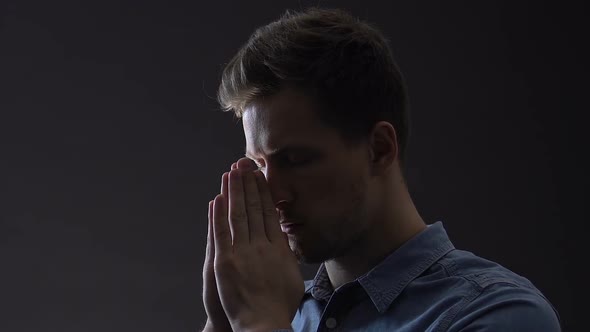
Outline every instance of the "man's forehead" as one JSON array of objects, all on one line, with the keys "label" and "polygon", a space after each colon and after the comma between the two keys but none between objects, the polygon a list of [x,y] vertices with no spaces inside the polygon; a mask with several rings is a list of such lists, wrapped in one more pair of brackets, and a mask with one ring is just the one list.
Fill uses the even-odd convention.
[{"label": "man's forehead", "polygon": [[259,126],[264,126],[286,128],[296,125],[303,127],[312,125],[316,120],[316,114],[315,104],[309,97],[302,93],[290,89],[286,89],[274,95],[266,97],[255,101],[247,105],[244,110],[243,119],[250,121],[250,123]]},{"label": "man's forehead", "polygon": [[245,110],[242,118],[246,140],[247,152],[253,154],[265,153],[290,146],[313,145],[315,139],[321,134],[322,128],[315,116],[312,104],[299,94],[286,91],[265,100],[250,104]]}]

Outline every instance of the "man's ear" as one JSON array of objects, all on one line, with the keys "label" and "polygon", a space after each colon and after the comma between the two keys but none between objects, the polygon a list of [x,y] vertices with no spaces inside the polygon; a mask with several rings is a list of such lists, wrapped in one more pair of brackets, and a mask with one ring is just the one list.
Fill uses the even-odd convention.
[{"label": "man's ear", "polygon": [[369,145],[370,151],[372,173],[376,175],[382,174],[391,168],[398,157],[398,147],[396,131],[392,124],[386,121],[380,121],[375,124],[370,135]]}]

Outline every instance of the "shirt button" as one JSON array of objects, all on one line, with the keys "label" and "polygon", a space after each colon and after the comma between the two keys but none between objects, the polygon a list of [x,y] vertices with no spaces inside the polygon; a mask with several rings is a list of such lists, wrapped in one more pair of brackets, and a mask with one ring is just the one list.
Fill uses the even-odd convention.
[{"label": "shirt button", "polygon": [[337,325],[337,322],[335,318],[329,317],[325,322],[326,327],[330,329],[334,329]]}]

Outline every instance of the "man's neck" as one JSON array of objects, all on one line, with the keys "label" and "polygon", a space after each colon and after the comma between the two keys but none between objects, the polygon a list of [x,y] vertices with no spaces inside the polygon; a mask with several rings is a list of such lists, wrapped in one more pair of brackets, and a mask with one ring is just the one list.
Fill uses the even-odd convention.
[{"label": "man's neck", "polygon": [[374,223],[373,227],[344,255],[324,262],[325,267],[332,285],[334,289],[354,280],[370,271],[403,244],[425,229],[426,225],[418,213],[407,191],[402,191],[401,196],[397,196],[396,202],[388,205],[379,222]]}]

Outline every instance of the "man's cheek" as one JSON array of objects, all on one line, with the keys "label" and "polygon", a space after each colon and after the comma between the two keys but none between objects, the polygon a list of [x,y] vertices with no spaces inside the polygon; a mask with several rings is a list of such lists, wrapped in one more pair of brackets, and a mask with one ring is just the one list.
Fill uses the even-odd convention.
[{"label": "man's cheek", "polygon": [[[308,197],[313,199],[315,203],[331,204],[331,202],[335,201],[337,202],[341,193],[342,187],[342,182],[338,183],[338,181],[332,178],[324,177],[318,177],[316,180],[308,184]],[[322,209],[327,208],[323,207]]]}]

